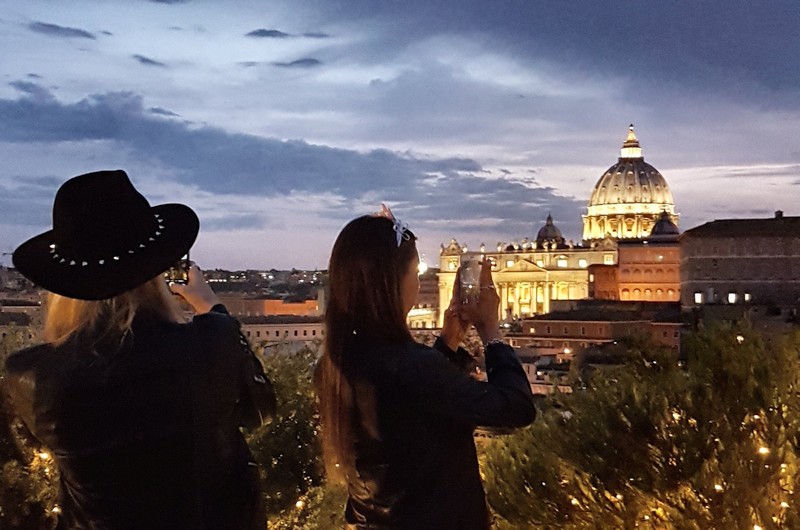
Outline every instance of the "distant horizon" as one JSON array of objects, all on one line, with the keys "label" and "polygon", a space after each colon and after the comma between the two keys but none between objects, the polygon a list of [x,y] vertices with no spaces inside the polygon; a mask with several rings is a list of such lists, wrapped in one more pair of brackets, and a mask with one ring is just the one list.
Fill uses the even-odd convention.
[{"label": "distant horizon", "polygon": [[182,202],[198,211],[202,229],[192,254],[203,268],[241,270],[261,262],[276,268],[325,269],[336,234],[351,218],[377,211],[383,201],[417,234],[420,253],[429,264],[438,260],[439,247],[454,238],[470,247],[534,237],[549,213],[566,239],[582,239],[582,217],[597,179],[616,161],[629,124],[633,122],[647,162],[659,170],[671,188],[682,231],[721,218],[765,218],[782,209],[787,216],[800,215],[800,150],[796,142],[800,117],[800,44],[793,21],[800,19],[800,2],[777,0],[755,9],[749,4],[726,4],[723,11],[684,0],[661,5],[580,0],[568,4],[511,0],[502,3],[411,0],[399,4],[358,0],[246,2],[143,1],[132,6],[123,0],[0,1],[0,46],[5,50],[0,91],[0,225],[0,253],[7,254],[26,239],[49,228],[52,201],[58,186],[70,177],[99,169],[123,168],[151,203]]}]

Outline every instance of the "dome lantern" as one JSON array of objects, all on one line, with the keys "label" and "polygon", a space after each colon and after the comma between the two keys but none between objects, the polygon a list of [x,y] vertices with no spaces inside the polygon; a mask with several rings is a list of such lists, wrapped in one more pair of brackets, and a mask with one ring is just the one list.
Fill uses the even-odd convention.
[{"label": "dome lantern", "polygon": [[620,151],[620,159],[632,159],[643,158],[642,150],[637,137],[636,137],[633,124],[630,124],[627,137]]}]

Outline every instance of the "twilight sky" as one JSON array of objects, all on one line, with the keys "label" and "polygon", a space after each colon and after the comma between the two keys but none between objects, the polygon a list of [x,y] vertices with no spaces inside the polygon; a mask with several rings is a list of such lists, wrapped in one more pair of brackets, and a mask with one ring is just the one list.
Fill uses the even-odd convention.
[{"label": "twilight sky", "polygon": [[437,263],[439,245],[454,237],[470,247],[534,237],[549,212],[567,239],[581,239],[581,218],[595,182],[616,160],[629,123],[635,123],[646,161],[658,168],[671,187],[683,230],[717,218],[772,216],[775,209],[800,216],[800,2],[764,0],[675,1],[413,0],[236,0],[84,1],[0,0],[0,251],[6,254],[26,239],[50,227],[51,202],[59,185],[70,176],[100,169],[125,169],[152,204],[181,201],[198,210],[202,230],[192,256],[205,268],[324,268],[337,231],[352,217],[377,210],[383,200],[416,232],[426,262]]}]

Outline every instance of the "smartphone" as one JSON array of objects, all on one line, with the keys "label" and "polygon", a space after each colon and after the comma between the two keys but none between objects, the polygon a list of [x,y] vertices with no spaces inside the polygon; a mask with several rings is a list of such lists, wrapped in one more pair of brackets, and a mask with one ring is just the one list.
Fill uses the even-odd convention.
[{"label": "smartphone", "polygon": [[471,258],[462,262],[460,268],[460,290],[462,302],[477,298],[480,291],[480,286],[479,286],[481,266],[477,259]]},{"label": "smartphone", "polygon": [[188,283],[189,269],[191,264],[188,251],[179,261],[168,269],[164,274],[165,278],[168,283],[173,283],[184,284]]}]

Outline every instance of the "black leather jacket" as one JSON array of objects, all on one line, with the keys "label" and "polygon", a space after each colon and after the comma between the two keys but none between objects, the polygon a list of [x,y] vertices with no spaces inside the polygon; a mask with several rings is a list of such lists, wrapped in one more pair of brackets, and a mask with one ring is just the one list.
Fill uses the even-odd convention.
[{"label": "black leather jacket", "polygon": [[238,426],[259,424],[274,413],[275,401],[273,389],[256,357],[240,344],[239,324],[218,305],[213,312],[197,316],[188,324],[175,324],[138,316],[122,345],[91,347],[77,336],[56,347],[46,344],[20,351],[7,358],[4,392],[13,409],[36,438],[51,451],[60,471],[60,507],[59,528],[90,529],[235,529],[264,528],[258,475]]},{"label": "black leather jacket", "polygon": [[355,474],[348,477],[349,496],[345,516],[349,529],[423,529],[449,530],[490,528],[489,516],[479,473],[473,434],[475,426],[515,427],[530,424],[536,415],[528,380],[512,348],[504,344],[490,344],[485,351],[488,382],[479,382],[462,371],[469,356],[462,350],[451,352],[440,339],[433,349],[410,341],[399,346],[352,345],[351,365],[347,367],[352,385],[356,405]]}]

